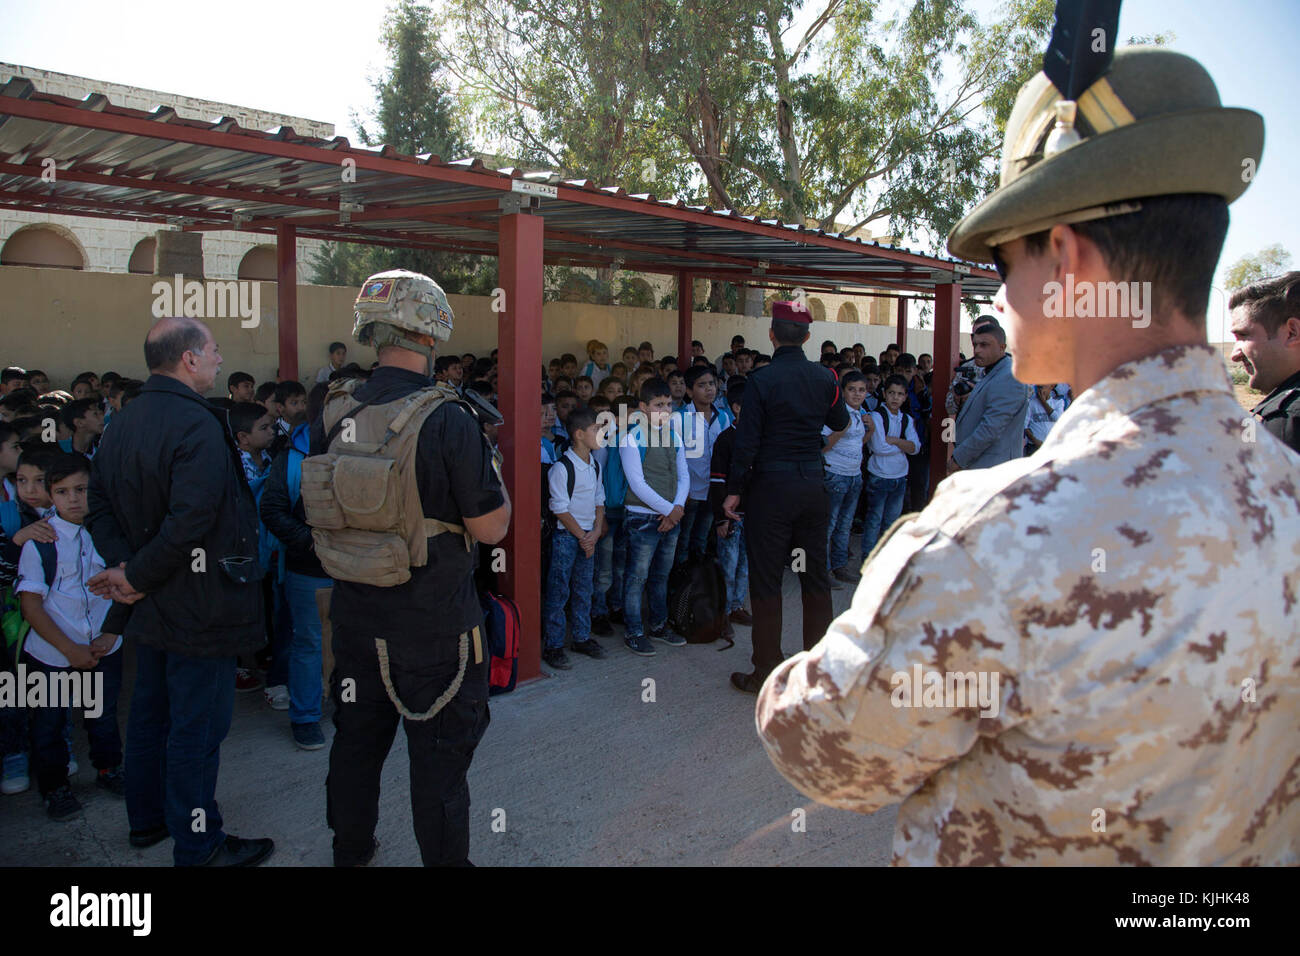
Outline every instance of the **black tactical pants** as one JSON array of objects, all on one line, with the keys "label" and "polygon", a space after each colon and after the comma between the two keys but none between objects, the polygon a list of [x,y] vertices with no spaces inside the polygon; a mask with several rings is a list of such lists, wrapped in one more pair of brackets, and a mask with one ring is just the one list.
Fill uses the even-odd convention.
[{"label": "black tactical pants", "polygon": [[830,579],[826,565],[829,504],[820,466],[814,465],[799,471],[755,473],[743,497],[751,601],[753,609],[753,663],[757,677],[764,678],[784,659],[781,651],[783,570],[794,562],[799,574],[803,608],[803,646],[806,651],[822,639],[833,619]]},{"label": "black tactical pants", "polygon": [[[387,639],[392,686],[408,712],[424,713],[447,688],[459,669],[458,642],[454,639],[420,639],[413,634],[394,639],[391,633],[339,628],[333,631],[335,666],[330,678],[336,731],[331,749],[327,785],[327,823],[334,832],[334,863],[340,866],[356,865],[369,854],[378,818],[381,771],[392,744],[399,720],[405,724],[410,762],[410,784],[414,830],[425,866],[451,866],[468,864],[470,795],[466,776],[476,747],[489,723],[488,692],[489,657],[485,640],[482,644],[482,661],[476,664],[472,640],[467,671],[459,691],[438,714],[423,722],[403,718],[389,697],[381,679],[375,637]],[[354,691],[344,683],[354,679]]]}]

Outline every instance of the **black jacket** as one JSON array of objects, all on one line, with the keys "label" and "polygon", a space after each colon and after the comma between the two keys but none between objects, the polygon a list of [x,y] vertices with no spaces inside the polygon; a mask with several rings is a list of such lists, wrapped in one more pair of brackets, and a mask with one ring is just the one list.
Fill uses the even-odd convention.
[{"label": "black jacket", "polygon": [[835,433],[849,425],[848,411],[840,395],[837,380],[830,370],[806,358],[801,346],[781,346],[776,351],[770,364],[751,373],[748,377],[730,465],[727,494],[740,494],[747,483],[751,470],[796,465],[816,469],[821,467],[822,426],[826,425]]},{"label": "black jacket", "polygon": [[1296,373],[1283,382],[1253,409],[1253,413],[1260,419],[1268,430],[1294,450],[1300,452],[1300,373]]},{"label": "black jacket", "polygon": [[291,449],[285,448],[274,458],[262,490],[260,516],[268,531],[286,547],[285,562],[286,571],[323,578],[329,577],[316,557],[311,529],[305,519],[305,510],[301,495],[290,509],[287,473]]},{"label": "black jacket", "polygon": [[86,525],[109,568],[126,561],[126,579],[146,596],[132,606],[129,634],[147,645],[193,657],[230,657],[255,650],[265,643],[261,586],[257,581],[239,584],[219,564],[223,558],[248,557],[256,564],[258,553],[257,510],[224,414],[180,382],[167,376],[151,375],[138,397],[116,415],[92,464]]}]

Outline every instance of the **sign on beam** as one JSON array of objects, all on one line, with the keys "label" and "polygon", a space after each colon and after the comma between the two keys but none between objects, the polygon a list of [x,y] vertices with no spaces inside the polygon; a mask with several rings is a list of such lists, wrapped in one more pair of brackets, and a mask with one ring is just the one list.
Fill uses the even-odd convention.
[{"label": "sign on beam", "polygon": [[558,194],[556,186],[542,183],[536,183],[520,179],[514,179],[511,185],[511,192],[548,198],[556,198]]}]

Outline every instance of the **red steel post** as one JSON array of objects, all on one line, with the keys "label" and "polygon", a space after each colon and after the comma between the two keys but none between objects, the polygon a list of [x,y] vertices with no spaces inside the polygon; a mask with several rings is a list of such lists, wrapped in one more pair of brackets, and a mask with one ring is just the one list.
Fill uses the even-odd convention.
[{"label": "red steel post", "polygon": [[498,281],[504,292],[504,310],[498,314],[500,409],[504,419],[499,438],[504,461],[504,476],[514,511],[509,533],[502,544],[506,552],[504,590],[518,605],[522,626],[518,676],[520,681],[540,677],[541,613],[540,549],[541,479],[540,449],[543,277],[543,217],[520,212],[500,216]]},{"label": "red steel post", "polygon": [[953,378],[953,371],[960,349],[961,284],[957,282],[937,285],[935,290],[934,363],[931,388],[932,394],[930,465],[930,492],[947,474],[947,457],[950,445],[942,439],[950,421],[945,406],[947,393]]},{"label": "red steel post", "polygon": [[296,226],[282,225],[277,228],[277,277],[279,380],[296,380],[298,376],[297,282],[296,237]]}]

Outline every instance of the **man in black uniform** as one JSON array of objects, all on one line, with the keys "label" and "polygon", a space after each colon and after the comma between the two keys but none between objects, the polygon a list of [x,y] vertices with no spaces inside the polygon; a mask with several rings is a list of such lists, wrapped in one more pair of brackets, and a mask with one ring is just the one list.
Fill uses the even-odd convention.
[{"label": "man in black uniform", "polygon": [[802,347],[810,333],[810,312],[790,302],[774,302],[769,337],[775,349],[772,363],[748,375],[723,510],[734,521],[740,493],[744,489],[746,505],[746,542],[753,609],[753,673],[732,673],[731,684],[744,692],[757,693],[769,673],[783,660],[781,648],[783,570],[791,563],[799,574],[802,594],[804,650],[813,647],[829,629],[833,616],[830,579],[826,565],[829,501],[823,482],[822,425],[837,433],[848,427],[849,415],[832,372],[806,358]]},{"label": "man in black uniform", "polygon": [[[489,545],[505,537],[511,508],[474,414],[449,392],[418,426],[413,462],[424,521],[411,533],[426,540],[427,558],[421,565],[413,554],[408,580],[387,587],[358,581],[372,573],[361,558],[336,553],[312,512],[309,461],[304,464],[304,497],[322,563],[336,580],[330,609],[335,667],[330,679],[335,729],[327,782],[327,821],[334,833],[334,865],[365,865],[374,855],[381,771],[402,716],[408,741],[414,829],[425,865],[468,865],[469,793],[466,776],[476,746],[488,726],[488,655],[479,635],[483,616],[473,583],[474,550],[464,532]],[[443,291],[426,276],[396,270],[369,278],[358,299],[354,338],[377,348],[379,367],[347,395],[330,394],[342,407],[325,413],[313,427],[312,452],[348,453],[347,428],[361,434],[354,447],[368,452],[376,429],[381,439],[402,423],[394,412],[421,396],[438,399],[431,378],[435,341],[450,336],[452,313]],[[393,470],[404,467],[400,453]]]},{"label": "man in black uniform", "polygon": [[1300,452],[1300,272],[1292,271],[1282,276],[1266,279],[1233,292],[1229,299],[1232,320],[1231,329],[1236,342],[1230,359],[1242,365],[1249,374],[1250,387],[1266,393],[1266,397],[1252,410],[1252,414],[1273,434],[1294,450]]}]

